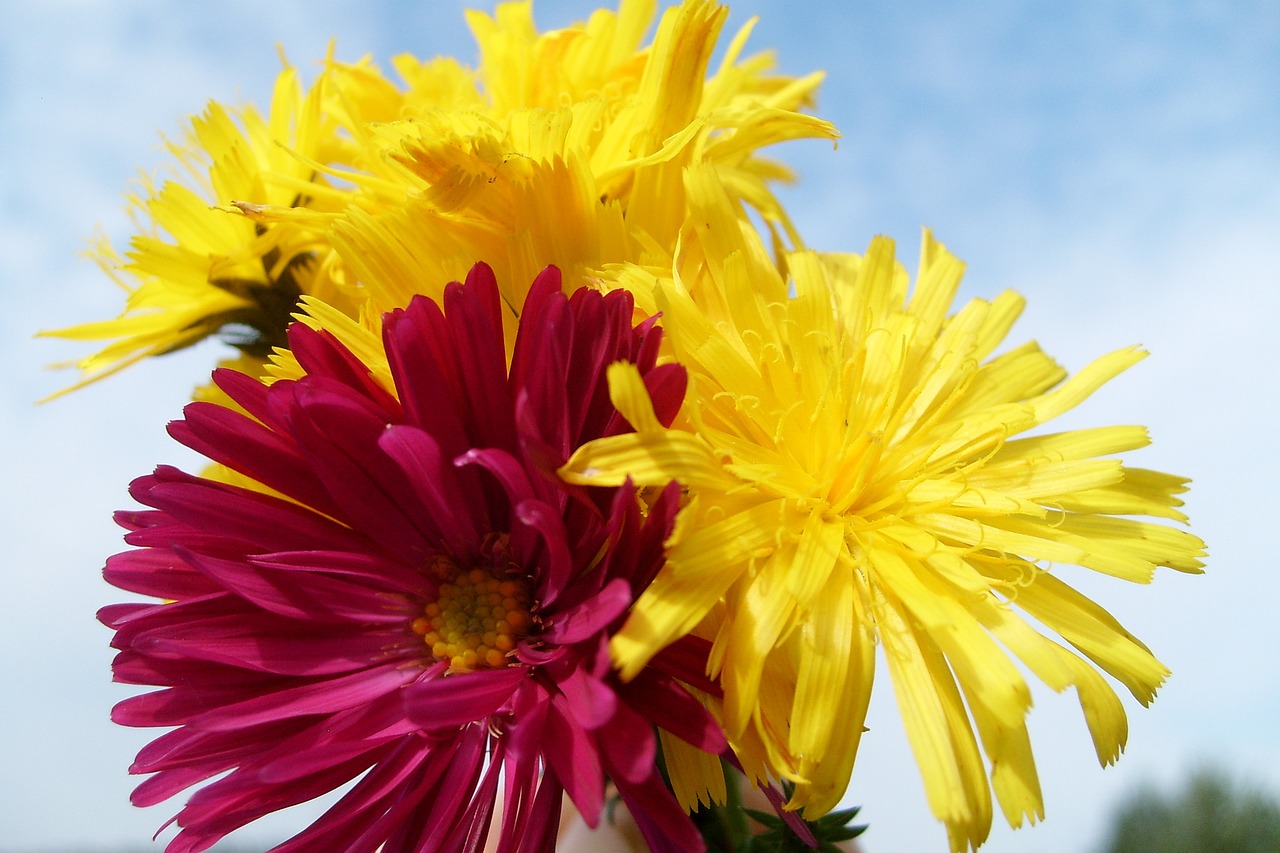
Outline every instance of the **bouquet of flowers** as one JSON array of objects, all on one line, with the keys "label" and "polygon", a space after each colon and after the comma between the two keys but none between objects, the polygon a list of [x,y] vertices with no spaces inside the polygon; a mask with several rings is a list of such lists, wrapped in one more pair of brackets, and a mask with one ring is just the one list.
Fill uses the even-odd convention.
[{"label": "bouquet of flowers", "polygon": [[761,152],[781,142],[839,136],[810,110],[822,76],[780,76],[767,53],[747,54],[748,25],[710,65],[728,10],[705,0],[688,0],[660,14],[646,0],[625,0],[573,27],[539,34],[528,2],[468,14],[480,62],[395,57],[393,78],[368,59],[348,65],[330,55],[309,85],[286,64],[267,111],[211,103],[168,148],[187,175],[131,196],[139,231],[122,253],[103,243],[97,258],[128,295],[120,317],[46,333],[106,344],[80,364],[83,383],[215,335],[237,348],[168,431],[210,461],[199,474],[163,466],[131,483],[137,507],[116,514],[129,548],[106,561],[107,581],[147,599],[105,606],[98,616],[114,633],[116,681],[153,687],[112,709],[120,725],[170,728],[137,755],[135,805],[154,805],[192,787],[167,852],[195,853],[261,816],[343,788],[327,812],[273,851],[552,851],[570,810],[591,828],[627,815],[652,851],[829,849],[858,833],[841,804],[854,768],[880,649],[932,809],[956,852],[980,846],[998,806],[1012,826],[1044,815],[1027,727],[1030,673],[1056,691],[1075,688],[1100,763],[1114,762],[1127,740],[1126,712],[1104,672],[1146,704],[1169,672],[1142,643],[1052,569],[1064,563],[1143,583],[1160,567],[1199,572],[1204,543],[1177,526],[1185,478],[1130,466],[1121,457],[1149,443],[1141,426],[1054,431],[1045,427],[1144,356],[1137,348],[1114,350],[1071,377],[1033,342],[1001,349],[1024,301],[1013,291],[955,308],[964,266],[926,231],[913,283],[883,236],[858,256],[809,249],[773,191],[791,172]]}]

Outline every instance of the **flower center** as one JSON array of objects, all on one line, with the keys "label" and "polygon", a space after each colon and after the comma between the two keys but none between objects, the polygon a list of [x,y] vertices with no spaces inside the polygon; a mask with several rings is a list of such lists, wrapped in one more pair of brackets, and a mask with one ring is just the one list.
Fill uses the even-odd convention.
[{"label": "flower center", "polygon": [[437,557],[430,568],[441,579],[436,600],[426,604],[422,615],[411,622],[411,629],[421,637],[436,660],[450,662],[450,671],[463,672],[504,666],[520,638],[526,634],[534,622],[530,609],[531,596],[528,583],[522,578],[512,576],[506,566],[481,567],[462,569],[447,557]]}]

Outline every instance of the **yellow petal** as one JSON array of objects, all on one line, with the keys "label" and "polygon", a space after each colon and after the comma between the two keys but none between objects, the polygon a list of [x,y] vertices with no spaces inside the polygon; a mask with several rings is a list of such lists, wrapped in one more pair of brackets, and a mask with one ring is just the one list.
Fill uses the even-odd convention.
[{"label": "yellow petal", "polygon": [[631,615],[611,643],[611,652],[624,678],[632,678],[656,652],[693,628],[734,581],[748,568],[748,561],[769,555],[775,548],[784,508],[780,501],[772,501],[738,512],[714,523],[705,523],[685,535],[669,552],[667,565],[641,597]]},{"label": "yellow petal", "polygon": [[607,377],[611,402],[618,411],[625,418],[635,431],[640,433],[661,431],[665,429],[655,415],[650,396],[636,365],[630,362],[618,362],[607,366]]},{"label": "yellow petal", "polygon": [[664,486],[676,478],[685,487],[708,487],[730,491],[737,481],[725,471],[701,437],[678,430],[664,430],[659,432],[631,433],[594,440],[576,450],[558,473],[566,482],[587,485],[620,485],[629,478],[638,485]]},{"label": "yellow petal", "polygon": [[662,749],[662,757],[672,791],[682,808],[689,812],[726,802],[727,792],[723,769],[719,757],[694,747],[663,729],[659,728],[658,733]]},{"label": "yellow petal", "polygon": [[1169,672],[1151,653],[1149,649],[1100,606],[1048,573],[1038,573],[1033,583],[1020,587],[1014,602],[1032,616],[1059,634],[1121,683],[1143,704],[1149,703]]},{"label": "yellow petal", "polygon": [[951,848],[956,853],[980,845],[990,832],[991,802],[986,774],[959,693],[941,655],[921,641],[901,615],[883,599],[875,599],[872,603],[900,714],[923,778],[927,800],[934,815],[946,824]]}]

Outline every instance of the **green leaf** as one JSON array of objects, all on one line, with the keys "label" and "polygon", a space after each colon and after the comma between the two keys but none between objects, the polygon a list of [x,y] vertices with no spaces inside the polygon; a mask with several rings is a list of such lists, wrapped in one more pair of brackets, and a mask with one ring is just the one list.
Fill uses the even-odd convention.
[{"label": "green leaf", "polygon": [[[743,808],[743,812],[754,821],[767,829],[763,834],[752,837],[743,849],[749,853],[812,853],[815,849],[820,853],[841,853],[838,843],[857,837],[866,829],[866,825],[850,826],[859,810],[858,806],[848,809],[830,813],[818,819],[804,821],[817,841],[817,848],[812,848],[793,832],[780,817],[774,814]],[[784,790],[789,795],[788,786],[784,784]]]}]

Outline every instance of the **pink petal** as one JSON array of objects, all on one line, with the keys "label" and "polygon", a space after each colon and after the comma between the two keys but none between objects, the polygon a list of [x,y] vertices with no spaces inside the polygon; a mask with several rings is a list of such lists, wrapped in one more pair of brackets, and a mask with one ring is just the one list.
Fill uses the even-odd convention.
[{"label": "pink petal", "polygon": [[112,722],[129,727],[149,727],[181,725],[213,708],[232,704],[260,692],[236,686],[208,687],[177,686],[136,696],[120,701],[111,709]]},{"label": "pink petal", "polygon": [[618,705],[617,697],[611,688],[578,666],[569,671],[568,677],[556,680],[556,685],[560,690],[565,700],[564,707],[585,730],[595,730],[606,724],[613,717]]},{"label": "pink petal", "polygon": [[536,435],[545,443],[567,458],[572,449],[570,430],[570,397],[565,391],[575,327],[573,315],[565,297],[547,281],[531,290],[522,315],[513,354],[511,370],[511,387],[527,395],[528,405],[534,415],[528,421],[536,426]]},{"label": "pink petal", "polygon": [[263,608],[279,615],[308,621],[329,622],[402,623],[412,608],[401,594],[388,591],[385,587],[369,585],[326,576],[317,572],[284,571],[263,566],[252,558],[224,559],[185,552],[184,557],[194,567],[229,590]]},{"label": "pink petal", "polygon": [[560,824],[563,801],[564,787],[551,773],[540,781],[533,805],[530,807],[528,820],[525,831],[516,839],[518,846],[510,845],[505,837],[498,853],[506,853],[511,850],[517,853],[546,853],[554,850]]},{"label": "pink petal", "polygon": [[138,634],[131,647],[150,656],[202,660],[271,673],[296,676],[330,675],[363,669],[394,656],[403,657],[407,638],[403,631],[375,631],[362,627],[336,629],[331,626],[292,626],[268,614],[253,617],[233,617],[223,620],[210,620],[183,627],[158,629]]},{"label": "pink petal", "polygon": [[290,349],[310,378],[322,376],[336,381],[357,393],[384,414],[382,419],[394,422],[402,420],[401,407],[396,398],[385,390],[374,380],[368,367],[351,353],[328,330],[314,330],[301,323],[291,324],[288,332]]},{"label": "pink petal", "polygon": [[534,487],[521,461],[507,451],[499,449],[472,449],[454,459],[454,465],[460,468],[469,465],[476,465],[492,473],[499,482],[512,504],[536,494]]},{"label": "pink petal", "polygon": [[291,720],[284,723],[275,723],[249,730],[239,730],[232,732],[206,732],[183,727],[162,735],[151,742],[139,752],[128,772],[135,774],[150,773],[179,767],[212,766],[220,768],[214,773],[236,766],[245,760],[261,754],[268,745],[276,743],[293,734],[296,726]]},{"label": "pink petal", "polygon": [[159,598],[180,599],[210,594],[218,590],[217,585],[201,574],[192,570],[179,556],[165,549],[130,550],[108,558],[103,573],[105,581],[118,588]]},{"label": "pink petal", "polygon": [[309,683],[255,697],[201,714],[188,721],[189,725],[212,731],[220,731],[298,716],[331,713],[373,701],[401,687],[417,676],[416,670],[398,665],[388,665]]},{"label": "pink petal", "polygon": [[548,266],[541,271],[529,288],[521,313],[520,321],[510,366],[510,384],[513,389],[526,389],[532,384],[532,377],[545,369],[546,362],[544,357],[549,348],[568,337],[566,330],[572,323],[572,315],[568,310],[568,301],[562,292],[562,279],[560,271],[555,266]]},{"label": "pink petal", "polygon": [[638,784],[657,774],[657,739],[654,734],[651,722],[622,703],[618,703],[615,714],[600,731],[598,740],[604,752],[607,772],[611,778],[622,778]]},{"label": "pink petal", "polygon": [[700,702],[674,682],[646,668],[630,682],[618,684],[617,691],[619,697],[649,721],[693,745],[710,753],[720,754],[727,746],[722,730]]},{"label": "pink petal", "polygon": [[[273,417],[268,401],[270,387],[254,377],[229,368],[218,368],[212,372],[213,383],[248,413],[252,417],[272,429],[279,429],[282,425]],[[273,384],[279,385],[290,380],[281,380]]]},{"label": "pink petal", "polygon": [[271,853],[309,853],[316,850],[331,850],[346,853],[371,853],[381,847],[393,827],[422,803],[425,795],[434,784],[440,770],[448,765],[449,756],[435,752],[423,753],[416,739],[405,739],[398,747],[384,756],[335,804],[305,830],[272,849]]},{"label": "pink petal", "polygon": [[694,853],[705,850],[705,844],[700,833],[656,774],[643,784],[635,784],[621,777],[614,780],[620,794],[634,818],[652,853]]},{"label": "pink petal", "polygon": [[663,426],[669,427],[674,420],[684,400],[687,388],[687,372],[683,365],[676,363],[667,363],[656,367],[644,374],[644,381],[652,402],[656,416]]},{"label": "pink petal", "polygon": [[166,850],[205,849],[209,842],[218,840],[228,833],[267,814],[313,799],[332,790],[356,777],[369,768],[368,760],[362,758],[300,780],[289,786],[264,786],[251,770],[240,769],[196,791],[176,817],[177,823],[185,828]]},{"label": "pink petal", "polygon": [[672,677],[716,697],[721,697],[724,693],[719,682],[706,675],[707,664],[711,647],[709,640],[691,635],[686,635],[658,652],[650,662],[649,668]]},{"label": "pink petal", "polygon": [[204,402],[193,402],[184,408],[184,420],[171,423],[168,430],[176,440],[216,462],[220,463],[324,513],[334,516],[336,506],[328,492],[316,478],[309,464],[301,456],[295,443],[280,433],[220,405]]},{"label": "pink petal", "polygon": [[285,551],[251,556],[253,564],[263,567],[305,574],[331,575],[356,579],[363,584],[420,596],[424,588],[423,577],[419,570],[376,553],[335,551],[306,550],[302,551]]},{"label": "pink petal", "polygon": [[[414,821],[417,830],[413,835],[422,839],[413,849],[426,851],[447,849],[443,841],[462,822],[464,805],[472,800],[484,764],[485,750],[490,743],[490,736],[485,728],[472,726],[462,730],[443,745],[451,755],[447,767],[433,787],[433,794],[419,809]],[[392,849],[407,849],[395,842],[407,834],[401,831],[389,839],[387,846]]]},{"label": "pink petal", "polygon": [[400,699],[394,696],[364,707],[356,707],[324,718],[279,744],[256,763],[256,772],[259,779],[268,784],[285,784],[348,762],[356,757],[375,750],[381,750],[384,745],[415,735],[411,740],[417,741],[417,727],[404,718]]},{"label": "pink petal", "polygon": [[399,397],[403,402],[408,422],[426,430],[439,445],[444,458],[451,458],[471,447],[464,419],[465,410],[458,407],[463,391],[458,386],[457,372],[453,368],[454,356],[447,344],[449,336],[443,313],[437,304],[426,297],[419,296],[412,299],[407,308],[395,310],[384,317],[383,337],[388,359]]},{"label": "pink petal", "polygon": [[137,807],[149,807],[163,802],[176,794],[225,770],[234,765],[222,766],[206,766],[183,767],[159,772],[137,785],[130,795],[130,803]]},{"label": "pink petal", "polygon": [[164,479],[151,483],[142,493],[133,495],[139,501],[162,509],[177,521],[189,524],[197,530],[216,532],[227,543],[239,541],[254,549],[268,551],[315,549],[350,550],[368,550],[367,540],[306,508],[266,495],[186,475],[160,466],[156,474],[165,473]]},{"label": "pink petal", "polygon": [[571,579],[574,566],[567,542],[561,513],[541,501],[524,500],[516,508],[516,516],[520,523],[538,533],[546,547],[546,559],[541,562],[541,570],[537,574],[536,596],[545,608],[554,603]]},{"label": "pink petal", "polygon": [[542,751],[545,723],[550,706],[549,697],[540,689],[522,691],[513,704],[512,715],[502,735],[502,761],[505,779],[503,820],[500,832],[500,850],[511,849],[513,840],[524,837],[530,817],[529,801],[542,774]]},{"label": "pink petal", "polygon": [[[496,796],[502,763],[499,755],[495,755],[490,760],[484,774],[471,797],[470,801],[464,814],[454,830],[442,845],[447,849],[461,849],[462,853],[479,853],[484,849],[496,803]],[[500,752],[500,740],[498,746]]]},{"label": "pink petal", "polygon": [[[417,756],[397,755],[395,759],[384,759],[333,807],[303,832],[272,849],[270,853],[310,853],[317,850],[350,853],[374,853],[378,851],[407,850],[415,848],[395,845],[388,838],[389,834],[402,828],[406,821],[415,818],[414,811],[430,798],[433,779],[424,776],[420,766],[428,762]],[[383,770],[397,771],[394,775]]]},{"label": "pink petal", "polygon": [[569,609],[556,613],[543,633],[544,638],[550,642],[566,645],[578,643],[601,633],[616,619],[621,616],[634,601],[630,586],[623,578],[614,578],[599,593]]},{"label": "pink petal", "polygon": [[506,347],[504,343],[497,284],[489,267],[477,264],[465,285],[454,283],[445,287],[444,308],[454,343],[453,352],[465,355],[455,361],[464,394],[460,400],[473,446],[515,449],[512,400],[507,381]]},{"label": "pink petal", "polygon": [[112,663],[114,680],[121,683],[158,686],[184,685],[188,689],[196,689],[199,685],[216,686],[234,684],[243,689],[245,695],[252,695],[257,685],[272,688],[280,682],[276,673],[246,670],[242,668],[196,659],[181,658],[167,659],[148,656],[132,650],[125,650],[118,653]]},{"label": "pink petal", "polygon": [[405,692],[405,706],[408,717],[429,731],[435,731],[462,726],[482,720],[498,712],[529,674],[522,665],[496,669],[446,675],[413,685]]},{"label": "pink petal", "polygon": [[552,700],[552,709],[548,716],[543,754],[570,798],[587,824],[593,828],[598,825],[604,794],[604,776],[599,754],[593,735],[575,722],[573,713],[563,696],[554,696]]},{"label": "pink petal", "polygon": [[411,562],[424,559],[432,549],[429,541],[438,539],[438,530],[431,524],[424,528],[418,524],[427,518],[419,513],[412,513],[413,495],[400,468],[380,450],[376,441],[388,424],[366,408],[364,401],[354,397],[341,395],[324,386],[319,377],[308,377],[315,380],[301,383],[297,395],[302,413],[293,420],[293,432],[313,469],[342,511],[344,519],[398,558]]},{"label": "pink petal", "polygon": [[117,648],[128,648],[134,637],[144,631],[150,631],[165,625],[180,626],[206,619],[244,612],[245,606],[243,601],[228,593],[221,592],[210,595],[167,603],[140,603],[113,605],[102,608],[97,615],[107,626],[117,629],[111,644]]},{"label": "pink petal", "polygon": [[484,498],[473,477],[458,472],[452,465],[445,465],[438,442],[426,431],[414,426],[396,425],[387,428],[378,439],[379,446],[403,471],[407,482],[422,506],[425,514],[438,528],[446,551],[456,556],[464,556],[472,551],[481,537],[480,530],[488,528],[488,520],[484,518]]}]

